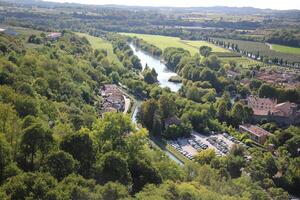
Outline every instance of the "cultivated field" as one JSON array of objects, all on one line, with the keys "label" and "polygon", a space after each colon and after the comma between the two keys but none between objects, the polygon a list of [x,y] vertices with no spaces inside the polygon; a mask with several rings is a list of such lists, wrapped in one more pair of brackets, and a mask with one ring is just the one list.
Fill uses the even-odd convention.
[{"label": "cultivated field", "polygon": [[200,45],[201,46],[209,46],[212,48],[213,52],[228,52],[228,50],[222,48],[209,43],[205,41],[199,41],[181,40],[180,38],[176,37],[172,37],[156,35],[139,34],[131,33],[120,33],[131,37],[137,37],[142,39],[149,43],[154,45],[162,49],[163,50],[168,47],[174,47],[183,48],[189,51],[192,55],[199,52]]},{"label": "cultivated field", "polygon": [[75,33],[78,35],[82,37],[86,37],[87,39],[90,43],[93,49],[103,49],[107,51],[108,55],[108,59],[117,63],[120,63],[118,59],[114,53],[113,52],[113,48],[111,43],[110,42],[99,37],[95,37],[88,34],[82,33]]},{"label": "cultivated field", "polygon": [[284,53],[295,54],[300,54],[300,48],[292,47],[285,46],[281,45],[272,44],[272,50],[273,50]]}]

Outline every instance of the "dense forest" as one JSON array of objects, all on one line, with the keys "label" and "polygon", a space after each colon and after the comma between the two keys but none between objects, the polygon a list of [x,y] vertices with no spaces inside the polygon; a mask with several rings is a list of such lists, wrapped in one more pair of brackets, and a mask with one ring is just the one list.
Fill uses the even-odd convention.
[{"label": "dense forest", "polygon": [[[245,50],[243,55],[238,54],[245,46],[232,40],[263,44],[262,42],[300,47],[298,10],[290,13],[246,8],[228,8],[228,12],[235,13],[239,19],[228,17],[221,8],[186,8],[181,10],[176,8],[144,8],[109,6],[87,6],[75,4],[62,4],[13,0],[0,3],[0,23],[17,30],[15,35],[3,29],[0,34],[0,199],[9,200],[41,199],[46,200],[97,200],[137,199],[142,200],[265,200],[269,199],[284,200],[300,195],[300,132],[299,123],[280,123],[268,117],[256,119],[252,108],[245,102],[249,96],[276,101],[276,106],[286,102],[296,106],[300,104],[299,70],[287,65],[278,66],[279,58],[271,64],[268,60],[250,65],[241,62],[250,51]],[[170,148],[170,144],[181,139],[188,140],[194,137],[195,131],[208,139],[220,135],[233,138],[234,143],[226,153],[220,154],[211,147],[197,151],[193,158],[189,159]],[[143,39],[122,34],[121,32],[130,32],[176,36],[180,39],[205,40],[205,45],[197,46],[196,53],[172,43],[163,49]],[[132,45],[147,55],[151,56],[166,67],[165,72],[178,75],[172,79],[180,80],[180,89],[176,92],[161,85],[158,73],[150,63],[143,66],[140,57],[132,50]],[[102,112],[107,99],[102,90],[105,85],[113,85],[131,100],[128,112]],[[255,124],[270,133],[264,143],[257,142],[247,133],[239,130],[240,125]],[[277,84],[259,78],[259,74],[270,76],[284,74],[289,79]],[[213,20],[203,20],[206,16],[198,11],[209,11],[214,13]],[[81,36],[80,32],[96,36],[92,39]],[[214,52],[216,47],[224,48],[224,52]],[[259,19],[255,21],[246,18],[254,15]],[[48,37],[55,33],[58,37]],[[224,18],[218,18],[220,12]],[[288,88],[283,84],[292,84]],[[136,113],[136,121],[132,119]]]}]

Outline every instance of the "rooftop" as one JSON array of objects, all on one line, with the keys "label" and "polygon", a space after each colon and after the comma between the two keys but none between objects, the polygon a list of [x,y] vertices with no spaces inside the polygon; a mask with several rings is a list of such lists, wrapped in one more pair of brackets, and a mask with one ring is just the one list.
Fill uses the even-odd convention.
[{"label": "rooftop", "polygon": [[248,124],[243,124],[245,125],[240,125],[240,128],[244,128],[243,129],[248,131],[249,132],[250,132],[255,135],[259,137],[267,136],[271,134],[271,133],[267,131],[260,127],[254,125]]}]

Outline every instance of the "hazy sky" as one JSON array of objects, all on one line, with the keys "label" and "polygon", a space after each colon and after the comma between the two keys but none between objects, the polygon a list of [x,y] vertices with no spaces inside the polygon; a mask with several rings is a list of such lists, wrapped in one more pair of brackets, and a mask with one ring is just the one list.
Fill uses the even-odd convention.
[{"label": "hazy sky", "polygon": [[283,9],[300,9],[300,0],[48,0],[46,1],[65,2],[70,2],[88,4],[96,4],[101,5],[108,4],[125,5],[148,6],[154,6],[187,7],[193,7],[200,6],[198,7],[217,6],[226,6],[241,7],[245,7],[249,6],[259,8]]}]

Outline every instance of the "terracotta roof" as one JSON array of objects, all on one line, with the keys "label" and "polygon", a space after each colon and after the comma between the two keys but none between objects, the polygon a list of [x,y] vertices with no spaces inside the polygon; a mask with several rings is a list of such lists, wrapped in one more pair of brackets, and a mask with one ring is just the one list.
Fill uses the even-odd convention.
[{"label": "terracotta roof", "polygon": [[244,124],[246,125],[240,125],[240,127],[257,136],[260,137],[266,136],[271,134],[271,133],[267,131],[260,127],[254,125],[248,124]]}]

